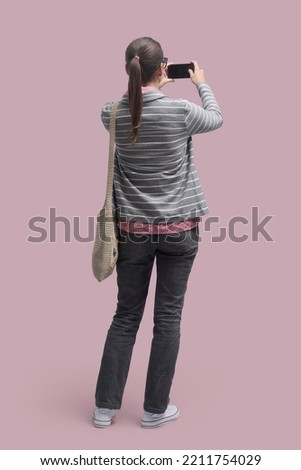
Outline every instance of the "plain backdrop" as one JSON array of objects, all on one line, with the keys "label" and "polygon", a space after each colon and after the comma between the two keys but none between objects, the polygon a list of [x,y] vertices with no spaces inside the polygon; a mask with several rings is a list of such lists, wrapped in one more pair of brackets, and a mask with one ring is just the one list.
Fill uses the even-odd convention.
[{"label": "plain backdrop", "polygon": [[[298,1],[216,1],[160,2],[155,0],[147,5],[135,0],[117,3],[97,0],[7,1],[1,4],[1,166],[2,219],[1,242],[1,448],[6,449],[300,449],[301,390],[300,367],[300,194],[300,129],[300,94]],[[167,57],[174,62],[198,61],[222,109],[225,124],[218,131],[194,137],[196,165],[210,211],[200,225],[202,240],[190,280],[183,316],[181,346],[171,398],[181,409],[181,418],[176,422],[155,430],[144,430],[139,426],[152,329],[154,275],[143,321],[138,335],[122,408],[110,430],[93,428],[91,417],[94,407],[94,393],[104,339],[116,306],[116,274],[100,284],[92,276],[91,259],[94,219],[104,200],[107,167],[108,135],[101,123],[100,114],[103,103],[120,98],[127,88],[127,79],[124,69],[124,51],[130,40],[142,36],[151,36],[160,42]],[[200,102],[196,89],[188,79],[165,86],[163,90],[168,96]],[[273,216],[265,227],[274,241],[267,241],[260,233],[257,241],[252,239],[252,207],[258,207],[260,221],[267,216]],[[50,242],[50,210],[70,222],[70,240],[65,239],[64,223],[58,220]],[[249,223],[235,225],[236,236],[249,235],[243,243],[229,237],[229,225],[235,216],[245,217]],[[29,241],[28,237],[39,237],[28,225],[34,216],[41,218],[37,225],[45,229],[44,242]],[[218,218],[209,231],[205,229],[205,221],[209,216]],[[213,242],[223,226],[227,231],[223,242]],[[91,237],[85,242],[76,237],[77,223],[81,237]]]}]

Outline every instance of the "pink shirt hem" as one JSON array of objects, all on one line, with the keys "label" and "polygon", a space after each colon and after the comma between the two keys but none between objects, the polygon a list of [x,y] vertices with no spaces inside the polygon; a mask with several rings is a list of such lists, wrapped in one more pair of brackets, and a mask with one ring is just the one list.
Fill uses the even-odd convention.
[{"label": "pink shirt hem", "polygon": [[167,234],[176,233],[193,229],[198,223],[200,219],[199,217],[196,218],[180,222],[169,223],[165,224],[146,224],[138,222],[117,222],[119,229],[130,233],[151,234]]}]

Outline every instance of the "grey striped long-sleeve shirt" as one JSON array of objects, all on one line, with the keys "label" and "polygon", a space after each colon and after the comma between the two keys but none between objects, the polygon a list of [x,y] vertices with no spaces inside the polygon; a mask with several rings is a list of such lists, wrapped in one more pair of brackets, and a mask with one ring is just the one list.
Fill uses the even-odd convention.
[{"label": "grey striped long-sleeve shirt", "polygon": [[[137,141],[134,145],[130,145],[131,127],[131,120],[129,110],[127,93],[124,94],[119,104],[116,116],[116,149],[114,171],[114,207],[119,221],[136,221],[156,224],[182,221],[201,216],[209,212],[203,191],[195,168],[192,141],[192,135],[210,131],[220,128],[223,122],[221,111],[210,86],[204,82],[197,86],[203,107],[183,99],[173,99],[154,89],[143,94],[143,104],[142,119]],[[102,109],[101,116],[104,125],[108,131],[112,102],[108,102]]]}]

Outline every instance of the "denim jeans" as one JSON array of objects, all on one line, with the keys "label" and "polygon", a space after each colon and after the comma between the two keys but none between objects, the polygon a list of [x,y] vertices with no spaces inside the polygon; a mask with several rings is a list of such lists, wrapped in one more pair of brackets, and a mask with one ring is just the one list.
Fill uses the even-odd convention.
[{"label": "denim jeans", "polygon": [[119,255],[116,267],[118,288],[117,307],[113,320],[107,334],[96,387],[95,398],[96,406],[113,409],[120,409],[131,360],[133,348],[145,306],[153,264],[156,258],[157,275],[154,308],[154,319],[153,336],[147,373],[144,401],[144,410],[153,413],[163,413],[167,407],[179,349],[181,316],[188,279],[198,248],[198,226],[193,229],[174,234],[140,235],[120,231]]}]

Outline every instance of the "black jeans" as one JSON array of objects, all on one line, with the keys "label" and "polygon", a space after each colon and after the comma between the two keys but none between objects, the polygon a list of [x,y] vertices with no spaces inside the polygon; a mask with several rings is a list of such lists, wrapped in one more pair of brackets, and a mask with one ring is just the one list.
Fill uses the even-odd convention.
[{"label": "black jeans", "polygon": [[113,409],[120,409],[136,336],[144,310],[153,265],[156,257],[157,277],[154,310],[154,322],[153,335],[146,382],[144,402],[144,410],[153,413],[163,413],[166,409],[169,402],[169,394],[172,383],[179,348],[180,334],[180,321],[188,279],[198,248],[198,228],[173,234],[146,235],[130,234],[120,230],[119,256],[116,267],[117,271],[118,297],[116,313],[107,334],[96,387],[95,398],[96,406]]}]

